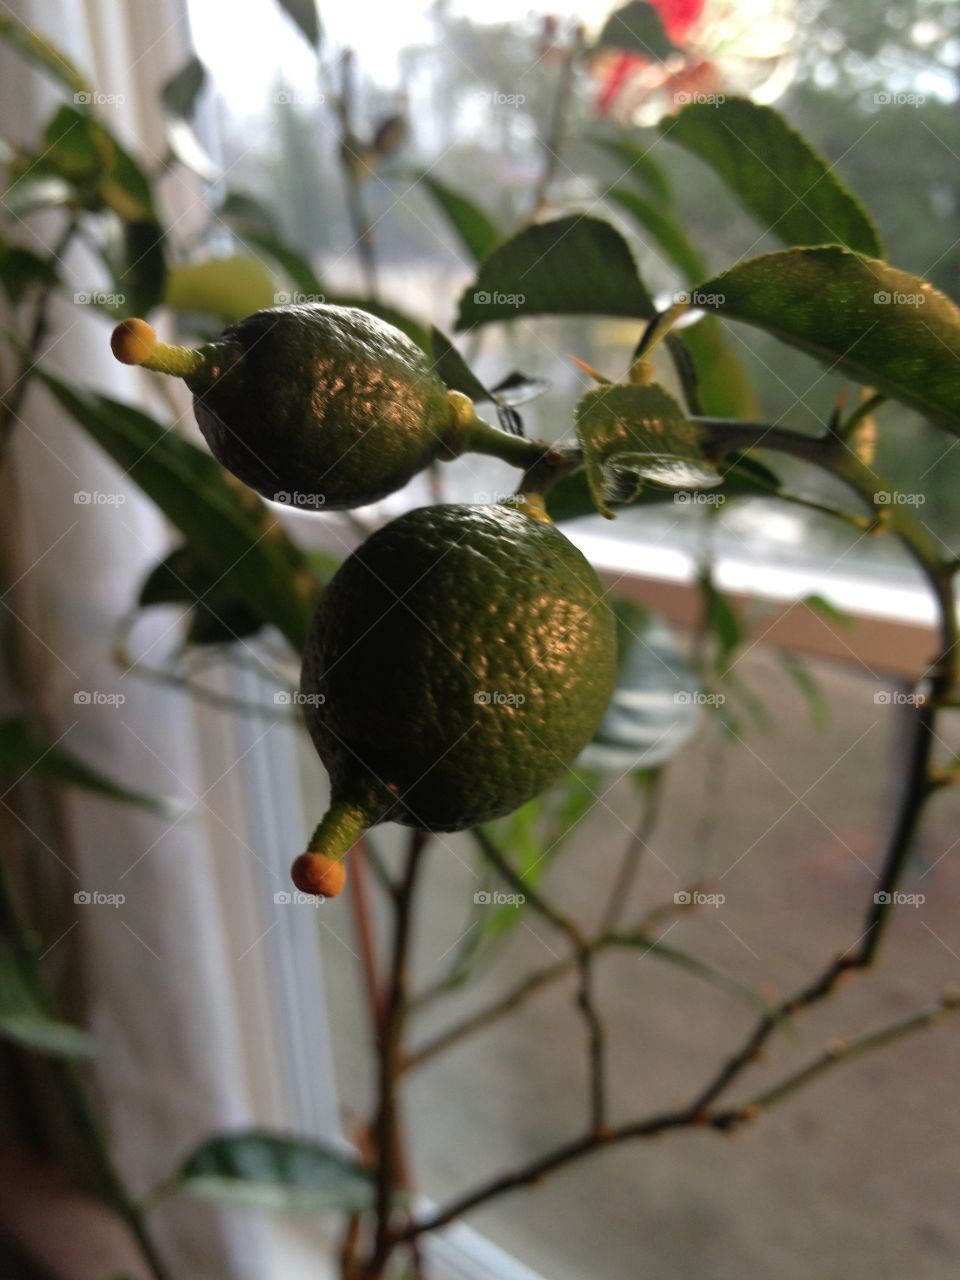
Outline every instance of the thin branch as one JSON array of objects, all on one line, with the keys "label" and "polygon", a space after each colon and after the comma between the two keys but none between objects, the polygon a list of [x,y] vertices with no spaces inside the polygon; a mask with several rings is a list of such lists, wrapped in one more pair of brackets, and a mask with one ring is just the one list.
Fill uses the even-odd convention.
[{"label": "thin branch", "polygon": [[581,980],[576,1001],[587,1026],[589,1047],[589,1123],[593,1132],[600,1132],[605,1124],[607,1108],[606,1099],[606,1047],[604,1027],[593,999],[593,953],[584,946],[576,957]]},{"label": "thin branch", "polygon": [[549,191],[559,169],[566,128],[566,119],[574,83],[575,64],[582,51],[583,43],[583,30],[578,26],[571,36],[569,44],[562,50],[558,81],[552,101],[547,129],[541,140],[543,155],[543,167],[535,189],[531,208],[527,221],[532,224],[542,215],[548,203]]},{"label": "thin branch", "polygon": [[399,1142],[397,1088],[402,1051],[402,1036],[407,1007],[408,963],[411,936],[415,885],[429,837],[425,832],[412,831],[404,871],[395,893],[395,922],[389,987],[381,1027],[379,1050],[379,1102],[375,1128],[377,1149],[376,1188],[376,1237],[369,1271],[371,1275],[379,1275],[392,1249],[391,1222],[396,1192],[403,1179],[403,1159]]},{"label": "thin branch", "polygon": [[362,145],[354,129],[354,52],[347,48],[342,54],[340,62],[341,79],[336,101],[336,107],[339,120],[339,155],[354,243],[364,277],[366,293],[371,301],[376,299],[378,292],[376,255],[372,231],[365,211],[360,174],[361,167],[366,163]]},{"label": "thin branch", "polygon": [[539,914],[556,928],[566,934],[576,951],[583,945],[582,935],[575,922],[555,909],[515,871],[496,844],[483,828],[475,827],[469,831],[485,858],[503,878]]},{"label": "thin branch", "polygon": [[752,1119],[832,1066],[848,1061],[922,1029],[935,1025],[949,1013],[960,1009],[960,998],[953,992],[946,994],[937,1005],[839,1048],[834,1047],[806,1067],[792,1074],[747,1102],[736,1107],[710,1112],[700,1108],[696,1101],[684,1108],[657,1114],[610,1129],[585,1134],[514,1170],[496,1177],[435,1211],[430,1216],[409,1224],[396,1239],[398,1243],[438,1229],[474,1210],[479,1206],[519,1188],[535,1184],[548,1173],[602,1149],[637,1139],[652,1137],[669,1130],[684,1128],[709,1128],[725,1133]]},{"label": "thin branch", "polygon": [[599,934],[607,934],[615,929],[627,904],[631,889],[636,879],[643,854],[646,850],[659,816],[659,802],[662,792],[661,771],[657,770],[645,783],[645,792],[641,811],[631,830],[601,923]]}]

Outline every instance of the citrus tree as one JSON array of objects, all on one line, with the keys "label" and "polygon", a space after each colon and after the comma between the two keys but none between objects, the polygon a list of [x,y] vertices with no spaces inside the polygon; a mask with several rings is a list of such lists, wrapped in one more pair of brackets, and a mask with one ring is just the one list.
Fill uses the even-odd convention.
[{"label": "citrus tree", "polygon": [[[286,278],[278,306],[250,305],[248,268],[175,260],[149,176],[97,114],[97,94],[65,56],[11,19],[0,19],[0,35],[63,87],[66,96],[35,145],[11,153],[0,281],[16,314],[2,424],[5,440],[17,429],[27,385],[41,386],[162,511],[183,539],[145,581],[138,605],[183,604],[187,646],[226,645],[268,628],[304,663],[298,702],[332,784],[331,808],[293,861],[293,882],[333,911],[345,881],[371,872],[393,914],[385,962],[368,968],[378,1102],[355,1154],[263,1131],[204,1136],[146,1205],[133,1202],[98,1131],[77,1059],[92,1049],[88,1037],[56,1018],[36,940],[8,885],[0,897],[0,1034],[51,1057],[77,1123],[97,1158],[104,1196],[128,1221],[157,1280],[171,1275],[151,1238],[149,1210],[164,1195],[194,1194],[343,1213],[343,1280],[424,1273],[420,1241],[474,1209],[610,1147],[693,1126],[726,1133],[752,1121],[826,1070],[937,1022],[958,1004],[950,992],[896,1024],[861,1031],[762,1088],[741,1082],[770,1038],[879,957],[926,801],[956,779],[956,762],[936,760],[937,721],[957,701],[956,557],[873,463],[874,414],[887,400],[911,408],[948,435],[960,435],[960,308],[940,291],[888,262],[874,222],[824,159],[772,109],[738,97],[682,91],[688,100],[653,129],[609,131],[602,144],[623,166],[614,198],[675,268],[681,287],[659,306],[641,276],[630,239],[590,208],[550,213],[550,158],[522,226],[501,229],[472,197],[425,176],[423,180],[476,266],[458,304],[457,333],[539,317],[615,317],[636,327],[628,367],[598,371],[580,361],[588,384],[557,441],[528,438],[519,412],[544,386],[516,370],[488,387],[447,333],[382,301],[372,231],[364,219],[364,181],[399,145],[396,119],[360,139],[351,114],[349,58],[339,65],[342,169],[368,289],[361,297],[330,287],[251,196],[228,192],[217,214]],[[939,648],[915,682],[901,799],[857,941],[784,998],[766,999],[658,939],[649,919],[623,920],[623,905],[638,863],[630,850],[599,928],[552,899],[542,874],[589,808],[610,751],[644,788],[661,766],[604,713],[632,679],[630,655],[645,644],[649,620],[613,597],[558,526],[579,517],[711,493],[733,502],[760,496],[811,505],[776,468],[776,456],[818,467],[847,491],[846,505],[812,504],[823,516],[903,545],[936,606]],[[581,1123],[540,1155],[424,1211],[413,1204],[401,1096],[412,1071],[571,973],[589,1069]],[[683,1105],[611,1122],[605,1026],[592,979],[602,955],[615,949],[648,952],[759,1005],[752,1030]],[[443,854],[437,833],[468,830],[492,885],[555,932],[567,954],[466,1019],[410,1043],[418,1012],[475,973],[478,950],[495,947],[510,930],[495,912],[425,990],[411,990],[408,958],[424,863]],[[94,300],[116,322],[112,347],[118,360],[185,379],[210,455],[153,415],[58,376],[43,354],[64,253],[78,234],[95,244],[114,285]],[[275,503],[324,510],[359,508],[471,452],[497,458],[517,469],[516,493],[496,503],[423,506],[374,531],[341,567],[318,561],[284,531]],[[843,374],[858,391],[812,434],[756,418],[754,397],[729,345],[727,323],[756,328]],[[660,134],[714,170],[746,210],[784,246],[712,273],[675,214],[667,176],[647,152]],[[0,726],[0,764],[16,773],[27,767],[130,803],[152,804],[47,742],[40,725],[12,719]],[[595,47],[576,29],[562,47],[549,156],[554,154],[575,68],[599,48],[634,50],[668,39],[650,6],[634,3],[612,16]],[[189,123],[204,71],[193,61],[162,92],[171,127],[171,163],[205,165]],[[718,681],[740,638],[737,616],[707,576],[700,582],[721,659],[698,677]],[[63,227],[45,255],[15,244],[15,222],[38,210],[57,210]],[[406,851],[393,867],[366,834],[385,820],[410,827]],[[193,346],[162,343],[143,315],[163,311],[201,342]],[[305,37],[320,48],[310,8],[295,6]],[[666,908],[684,911],[704,895],[692,884]]]}]

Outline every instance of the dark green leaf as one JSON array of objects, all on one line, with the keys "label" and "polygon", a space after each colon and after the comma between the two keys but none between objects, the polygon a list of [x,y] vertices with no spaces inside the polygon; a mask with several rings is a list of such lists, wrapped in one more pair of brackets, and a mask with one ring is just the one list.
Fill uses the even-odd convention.
[{"label": "dark green leaf", "polygon": [[0,17],[0,39],[46,71],[72,91],[82,105],[89,105],[92,100],[92,93],[87,80],[67,56],[37,33],[13,17]]},{"label": "dark green leaf", "polygon": [[731,656],[743,641],[743,630],[738,613],[726,596],[717,589],[710,575],[704,572],[698,576],[698,586],[704,599],[706,620],[718,643],[718,667],[726,668]]},{"label": "dark green leaf", "polygon": [[623,237],[606,221],[580,214],[528,227],[498,247],[481,265],[474,283],[461,295],[457,328],[461,329],[497,320],[512,319],[522,315],[610,315],[649,319],[654,313],[653,303],[638,275],[635,262]]},{"label": "dark green leaf", "polygon": [[530,376],[513,371],[491,389],[498,403],[510,407],[518,407],[540,397],[548,391],[550,384],[544,379]]},{"label": "dark green leaf", "polygon": [[717,104],[695,102],[685,107],[677,116],[662,121],[660,127],[665,137],[688,148],[716,170],[748,211],[787,245],[841,244],[876,258],[884,252],[875,226],[857,199],[842,184],[831,167],[774,109],[740,98],[729,98]]},{"label": "dark green leaf", "polygon": [[55,264],[50,258],[42,257],[24,248],[4,243],[0,245],[0,284],[12,304],[16,305],[32,287],[37,286],[48,288],[57,285],[58,277]]},{"label": "dark green leaf", "polygon": [[432,327],[430,333],[431,353],[436,373],[449,389],[458,391],[476,401],[493,401],[493,396],[476,377],[469,368],[460,353],[445,334],[436,327]]},{"label": "dark green leaf", "polygon": [[596,136],[591,141],[625,166],[618,176],[617,181],[634,181],[644,186],[650,195],[654,196],[661,207],[669,205],[672,197],[666,173],[652,155],[655,141],[648,146],[636,143],[626,138]]},{"label": "dark green leaf", "polygon": [[94,1052],[94,1041],[85,1031],[55,1019],[49,1012],[47,1000],[37,976],[34,959],[0,938],[0,1036],[30,1050],[57,1057],[87,1057]]},{"label": "dark green leaf", "polygon": [[167,80],[161,89],[161,100],[166,111],[172,116],[188,119],[194,114],[197,99],[205,84],[207,77],[204,65],[196,55],[192,55],[180,70]]},{"label": "dark green leaf", "polygon": [[212,457],[137,409],[111,399],[76,389],[44,369],[37,372],[59,402],[183,533],[195,554],[219,579],[224,588],[246,602],[258,617],[280,629],[297,653],[302,651],[316,596],[315,580],[304,557],[282,533],[274,517],[257,495],[230,480]]},{"label": "dark green leaf", "polygon": [[207,76],[203,63],[194,54],[185,64],[161,89],[161,98],[166,116],[167,139],[171,152],[184,165],[206,181],[213,181],[217,176],[217,168],[201,144],[191,122],[195,111],[197,100],[205,85]]},{"label": "dark green leaf", "polygon": [[584,455],[584,463],[595,506],[603,514],[611,518],[614,514],[606,501],[622,477],[634,477],[672,488],[716,486],[722,478],[702,456],[698,431],[685,416],[676,401],[659,385],[612,384],[590,390],[581,398],[576,411],[576,430]]},{"label": "dark green leaf", "polygon": [[759,403],[742,362],[732,346],[719,321],[714,316],[705,316],[695,323],[677,332],[693,361],[703,412],[710,416],[750,419],[759,415]]},{"label": "dark green leaf", "polygon": [[580,760],[587,766],[620,775],[630,770],[659,767],[681,750],[697,733],[699,718],[695,697],[697,681],[664,620],[629,602],[616,601],[618,625],[620,667],[616,687],[606,714]]},{"label": "dark green leaf", "polygon": [[109,310],[119,319],[134,315],[143,316],[163,302],[167,275],[164,247],[165,235],[163,228],[154,220],[124,221],[112,215],[105,215],[101,253],[110,272],[117,301]]},{"label": "dark green leaf", "polygon": [[927,282],[875,259],[864,258],[838,246],[780,251],[745,261],[698,288],[698,305],[765,330],[864,383],[903,401],[960,435],[960,307]]},{"label": "dark green leaf", "polygon": [[804,606],[828,622],[848,627],[852,624],[852,617],[821,595],[815,593],[806,596],[799,602]]},{"label": "dark green leaf", "polygon": [[12,717],[0,722],[0,768],[11,775],[11,781],[15,782],[30,773],[119,801],[136,805],[167,817],[180,809],[173,801],[127,788],[107,777],[37,731],[24,718]]},{"label": "dark green leaf", "polygon": [[142,608],[160,604],[181,604],[187,606],[191,613],[187,636],[188,644],[228,644],[256,633],[263,626],[263,620],[254,613],[242,599],[238,599],[220,585],[215,574],[198,559],[188,545],[174,550],[151,571],[141,587],[138,602]]},{"label": "dark green leaf", "polygon": [[369,1208],[374,1198],[374,1185],[370,1175],[359,1163],[328,1144],[256,1130],[220,1136],[203,1143],[178,1170],[177,1182],[184,1191],[222,1203],[278,1211],[318,1212],[327,1210],[354,1213]]},{"label": "dark green leaf", "polygon": [[503,237],[491,218],[473,201],[423,172],[413,175],[413,181],[427,190],[442,210],[458,235],[474,262],[480,262],[490,254]]},{"label": "dark green leaf", "polygon": [[615,203],[629,213],[640,226],[646,229],[670,262],[679,269],[686,280],[695,282],[703,278],[707,272],[704,261],[674,217],[635,192],[626,187],[614,187],[605,193],[605,198]]},{"label": "dark green leaf", "polygon": [[292,19],[306,40],[315,50],[319,51],[321,40],[321,26],[315,0],[278,0],[279,5]]},{"label": "dark green leaf", "polygon": [[247,193],[235,191],[228,191],[219,209],[219,216],[242,235],[253,232],[279,238],[280,233],[272,211],[260,201]]},{"label": "dark green leaf", "polygon": [[646,0],[631,0],[631,2],[613,12],[608,18],[597,40],[598,47],[612,46],[643,55],[655,61],[662,61],[678,50],[666,33],[659,11]]}]

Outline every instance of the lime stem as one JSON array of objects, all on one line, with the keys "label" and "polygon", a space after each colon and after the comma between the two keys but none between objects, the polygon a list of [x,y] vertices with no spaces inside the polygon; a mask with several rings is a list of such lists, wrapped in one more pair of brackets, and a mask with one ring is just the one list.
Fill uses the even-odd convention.
[{"label": "lime stem", "polygon": [[149,358],[142,362],[142,367],[155,371],[187,379],[198,375],[204,370],[205,359],[202,351],[159,342],[155,346]]},{"label": "lime stem", "polygon": [[324,854],[336,860],[342,860],[371,823],[370,815],[361,807],[343,800],[334,799],[308,842],[307,852]]}]

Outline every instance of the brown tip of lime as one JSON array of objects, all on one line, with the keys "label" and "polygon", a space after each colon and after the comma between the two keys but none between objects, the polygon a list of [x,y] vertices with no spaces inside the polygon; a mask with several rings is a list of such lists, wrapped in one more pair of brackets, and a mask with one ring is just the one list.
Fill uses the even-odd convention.
[{"label": "brown tip of lime", "polygon": [[116,360],[128,365],[141,365],[151,357],[157,342],[157,334],[149,322],[135,318],[118,323],[111,336],[111,348]]},{"label": "brown tip of lime", "polygon": [[291,867],[291,877],[296,888],[303,893],[331,898],[340,895],[346,883],[346,870],[343,861],[321,853],[305,852],[298,856]]}]

